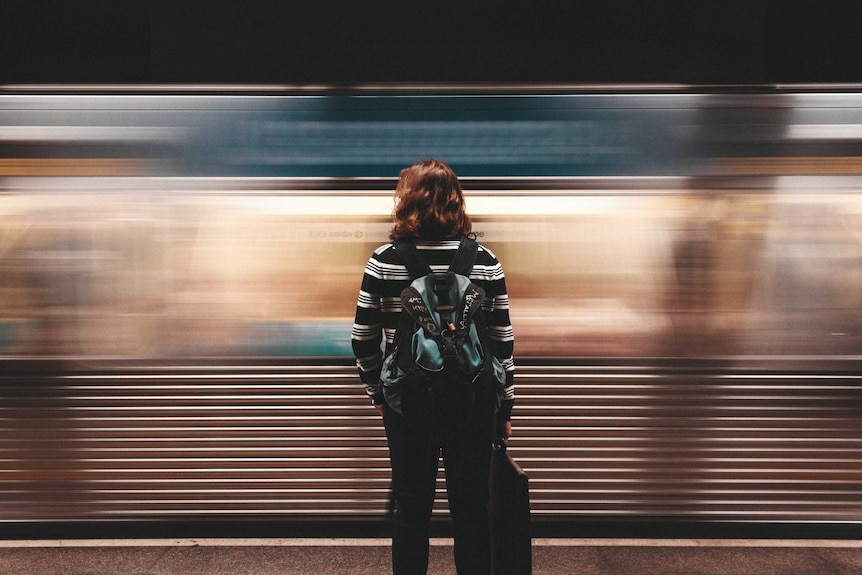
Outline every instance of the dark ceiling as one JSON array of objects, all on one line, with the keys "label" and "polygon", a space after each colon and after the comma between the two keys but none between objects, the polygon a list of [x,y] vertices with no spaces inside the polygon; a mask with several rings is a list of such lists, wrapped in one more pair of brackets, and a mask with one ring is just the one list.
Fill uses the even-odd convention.
[{"label": "dark ceiling", "polygon": [[322,0],[301,3],[290,0],[206,1],[0,0],[0,83],[214,83],[347,84],[393,82],[595,83],[648,82],[743,84],[862,81],[862,2],[647,0],[426,1]]}]

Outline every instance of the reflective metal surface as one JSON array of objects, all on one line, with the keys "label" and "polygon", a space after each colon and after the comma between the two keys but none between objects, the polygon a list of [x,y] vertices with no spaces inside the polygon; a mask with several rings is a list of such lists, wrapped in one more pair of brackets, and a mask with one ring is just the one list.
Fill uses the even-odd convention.
[{"label": "reflective metal surface", "polygon": [[[0,511],[2,521],[142,519],[382,518],[387,508],[389,489],[388,455],[381,421],[355,384],[354,368],[341,362],[306,365],[214,362],[202,365],[92,364],[67,365],[62,373],[2,378],[1,487],[6,502]],[[862,516],[862,447],[859,398],[862,391],[859,361],[827,364],[789,363],[711,364],[620,362],[528,362],[520,367],[518,402],[510,451],[530,475],[532,514],[537,519],[670,519],[781,522],[858,522]],[[445,497],[440,496],[436,512],[445,512]]]},{"label": "reflective metal surface", "polygon": [[199,90],[17,89],[0,92],[0,484],[2,521],[214,517],[382,517],[390,483],[385,439],[351,366],[349,334],[363,267],[372,250],[387,241],[394,183],[399,168],[424,156],[442,156],[461,174],[477,238],[499,257],[506,271],[519,367],[513,453],[530,476],[536,517],[855,522],[862,521],[859,363],[862,346],[862,129],[862,92],[852,87],[773,87],[725,92],[678,87],[445,93],[426,90],[357,91]]}]

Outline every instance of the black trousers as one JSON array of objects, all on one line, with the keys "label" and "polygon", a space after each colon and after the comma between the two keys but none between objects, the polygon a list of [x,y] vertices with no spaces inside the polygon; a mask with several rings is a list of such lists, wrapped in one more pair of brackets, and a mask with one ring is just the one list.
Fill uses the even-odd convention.
[{"label": "black trousers", "polygon": [[458,575],[490,575],[490,539],[487,506],[491,448],[491,432],[495,415],[492,400],[483,392],[467,400],[456,391],[436,393],[413,388],[404,390],[402,397],[403,415],[391,409],[386,411],[385,424],[391,456],[395,507],[393,516],[392,561],[394,575],[425,575],[428,567],[429,549],[429,527],[435,496],[436,477],[441,452],[445,470],[446,487],[454,534],[454,557]]}]

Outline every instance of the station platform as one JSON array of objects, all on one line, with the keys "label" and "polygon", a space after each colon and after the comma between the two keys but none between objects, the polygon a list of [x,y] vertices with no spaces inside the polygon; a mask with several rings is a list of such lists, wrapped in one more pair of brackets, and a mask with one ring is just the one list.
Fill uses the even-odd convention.
[{"label": "station platform", "polygon": [[[381,538],[230,538],[168,539],[110,539],[0,540],[0,574],[11,575],[379,575],[391,573],[389,540]],[[533,545],[533,575],[857,575],[862,572],[862,540],[692,539],[594,539],[536,538]],[[451,538],[432,539],[430,575],[454,575]]]}]

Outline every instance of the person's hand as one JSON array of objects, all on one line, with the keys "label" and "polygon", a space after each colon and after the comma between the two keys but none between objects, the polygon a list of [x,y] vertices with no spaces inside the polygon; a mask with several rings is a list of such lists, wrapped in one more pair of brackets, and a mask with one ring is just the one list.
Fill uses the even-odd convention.
[{"label": "person's hand", "polygon": [[511,420],[507,421],[506,420],[503,430],[503,438],[508,441],[511,438],[512,434],[512,424]]},{"label": "person's hand", "polygon": [[385,416],[386,410],[386,406],[385,402],[380,404],[375,404],[374,407],[378,412],[381,416]]}]

